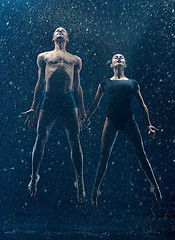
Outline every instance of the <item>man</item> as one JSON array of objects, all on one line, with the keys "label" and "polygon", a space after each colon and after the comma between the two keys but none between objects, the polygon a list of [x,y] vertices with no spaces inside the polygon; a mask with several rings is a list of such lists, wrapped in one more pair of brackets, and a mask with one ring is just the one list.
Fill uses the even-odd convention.
[{"label": "man", "polygon": [[[21,113],[27,115],[26,123],[31,126],[36,116],[36,111],[41,99],[44,90],[44,96],[40,108],[37,129],[37,134],[32,154],[32,171],[31,180],[28,186],[31,196],[35,196],[37,189],[37,185],[40,177],[38,173],[39,172],[40,164],[44,154],[45,145],[49,137],[50,132],[55,122],[57,116],[59,115],[62,121],[66,131],[71,150],[71,158],[74,165],[76,178],[75,185],[77,189],[77,197],[79,202],[83,202],[85,198],[85,194],[83,176],[83,157],[79,137],[79,119],[82,120],[86,114],[83,99],[83,92],[80,83],[80,72],[82,65],[82,61],[78,56],[70,54],[66,50],[66,45],[69,40],[67,31],[64,28],[60,27],[55,30],[53,36],[53,40],[56,48],[52,51],[40,53],[37,58],[38,70],[38,80],[36,86],[35,86],[33,102],[30,110]],[[79,117],[78,114],[78,109],[79,111]]]}]

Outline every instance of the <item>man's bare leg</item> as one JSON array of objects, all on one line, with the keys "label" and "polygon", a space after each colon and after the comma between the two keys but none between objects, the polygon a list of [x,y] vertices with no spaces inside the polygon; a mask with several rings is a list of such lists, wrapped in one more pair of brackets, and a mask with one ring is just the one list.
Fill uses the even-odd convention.
[{"label": "man's bare leg", "polygon": [[116,131],[116,128],[112,121],[111,121],[108,119],[106,119],[103,130],[102,134],[101,145],[100,155],[100,159],[97,170],[96,175],[94,186],[93,188],[91,200],[93,205],[97,206],[97,199],[98,197],[101,193],[99,189],[103,178],[105,173],[107,169],[108,161],[110,157],[112,150],[114,144],[117,136],[118,135],[118,131]]},{"label": "man's bare leg", "polygon": [[77,189],[77,198],[80,203],[82,203],[85,199],[86,195],[84,186],[83,173],[83,155],[80,142],[79,135],[80,132],[78,120],[78,112],[77,108],[71,108],[73,109],[68,109],[64,111],[61,115],[65,129],[67,134],[68,140],[71,150],[71,159],[72,159],[75,171],[76,179],[74,185]]},{"label": "man's bare leg", "polygon": [[142,139],[140,133],[140,132],[136,123],[135,120],[132,119],[132,120],[128,122],[124,130],[125,134],[134,150],[139,160],[139,161],[141,168],[144,172],[147,178],[150,183],[151,187],[150,189],[154,194],[157,202],[161,202],[160,201],[162,198],[161,191],[160,193],[159,187],[154,174],[153,171],[153,170],[149,161],[147,158],[144,148]]},{"label": "man's bare leg", "polygon": [[30,193],[32,197],[36,195],[37,189],[37,185],[39,181],[40,177],[38,173],[39,173],[40,165],[42,159],[44,155],[44,153],[45,145],[49,137],[50,132],[53,125],[55,121],[55,116],[54,118],[53,113],[47,111],[41,110],[40,111],[37,128],[37,135],[33,149],[32,156],[32,171],[31,180],[28,185],[28,188]]}]

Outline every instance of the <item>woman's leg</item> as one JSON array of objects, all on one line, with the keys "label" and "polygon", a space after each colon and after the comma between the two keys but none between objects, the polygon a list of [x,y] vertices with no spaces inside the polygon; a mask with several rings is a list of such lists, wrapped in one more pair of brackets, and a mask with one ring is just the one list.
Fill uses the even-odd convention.
[{"label": "woman's leg", "polygon": [[146,153],[144,149],[143,143],[140,132],[136,123],[134,119],[131,119],[126,125],[124,130],[125,134],[129,141],[137,157],[138,157],[141,168],[144,172],[147,178],[151,185],[151,189],[150,190],[155,194],[156,200],[158,203],[162,198],[161,193],[153,172],[152,168],[148,159],[146,155]]},{"label": "woman's leg", "polygon": [[97,200],[98,196],[100,193],[99,188],[107,168],[109,158],[114,144],[117,136],[118,132],[116,129],[116,127],[112,121],[107,118],[106,119],[102,133],[101,144],[100,159],[97,170],[96,175],[95,181],[92,193],[92,205],[93,203],[96,207],[97,205]]}]

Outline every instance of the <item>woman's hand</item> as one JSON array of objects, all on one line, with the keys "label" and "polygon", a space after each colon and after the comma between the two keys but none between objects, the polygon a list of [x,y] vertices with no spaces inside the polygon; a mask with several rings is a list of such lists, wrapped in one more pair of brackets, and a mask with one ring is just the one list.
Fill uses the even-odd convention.
[{"label": "woman's hand", "polygon": [[33,109],[28,109],[30,110],[21,113],[22,115],[26,115],[27,117],[24,123],[24,124],[28,124],[28,126],[33,126],[34,120],[35,122],[36,115],[36,111]]},{"label": "woman's hand", "polygon": [[152,139],[156,139],[155,138],[156,131],[159,131],[159,129],[155,128],[155,127],[151,125],[149,126],[148,127],[148,135],[150,135]]}]

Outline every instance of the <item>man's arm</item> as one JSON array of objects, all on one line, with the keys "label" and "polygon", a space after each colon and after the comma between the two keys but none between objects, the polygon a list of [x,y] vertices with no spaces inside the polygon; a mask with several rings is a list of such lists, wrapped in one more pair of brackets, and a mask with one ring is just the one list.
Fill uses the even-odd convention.
[{"label": "man's arm", "polygon": [[140,88],[139,84],[138,87],[135,91],[135,95],[138,102],[141,108],[143,116],[146,126],[148,129],[148,134],[151,134],[154,139],[155,136],[155,132],[159,130],[158,129],[151,125],[149,114],[148,108],[147,107],[141,94]]},{"label": "man's arm", "polygon": [[77,64],[75,65],[74,72],[74,94],[75,100],[78,106],[80,114],[80,119],[83,119],[84,118],[86,114],[83,98],[83,92],[80,82],[80,73],[82,66],[82,62],[80,58],[76,56],[77,60]]},{"label": "man's arm", "polygon": [[24,112],[22,112],[23,115],[27,115],[27,117],[25,123],[25,124],[28,123],[28,125],[33,125],[34,120],[36,115],[36,110],[41,98],[42,93],[44,88],[45,68],[45,64],[42,58],[42,54],[39,54],[37,58],[38,72],[38,80],[35,87],[34,91],[34,95],[33,100],[31,107],[28,111]]},{"label": "man's arm", "polygon": [[36,111],[38,105],[40,101],[42,93],[44,89],[45,70],[45,63],[43,59],[42,54],[39,54],[37,58],[38,72],[38,80],[35,87],[34,91],[34,95],[32,104],[31,108],[32,110]]}]

